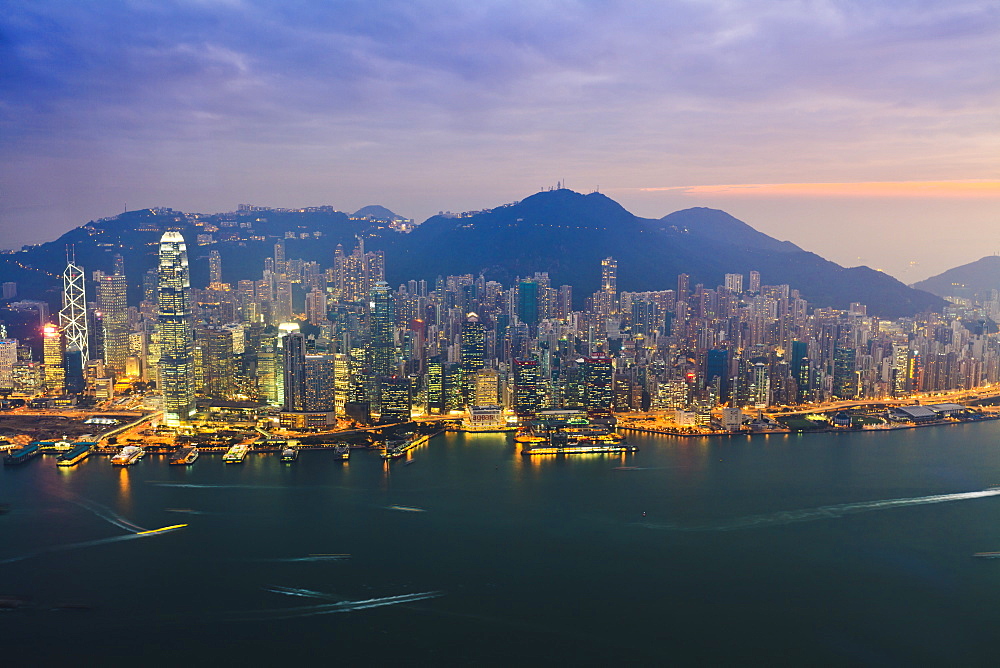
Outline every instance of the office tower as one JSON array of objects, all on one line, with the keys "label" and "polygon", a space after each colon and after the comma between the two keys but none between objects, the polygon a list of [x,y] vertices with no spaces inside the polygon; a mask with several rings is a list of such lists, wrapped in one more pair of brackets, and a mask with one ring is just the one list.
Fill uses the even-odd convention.
[{"label": "office tower", "polygon": [[306,346],[305,337],[301,332],[293,331],[282,337],[283,364],[283,411],[296,412],[305,410],[305,400]]},{"label": "office tower", "polygon": [[485,365],[486,328],[476,313],[469,313],[466,318],[461,331],[460,363],[463,373],[471,373],[483,369]]},{"label": "office tower", "polygon": [[380,412],[379,424],[387,424],[408,422],[411,417],[410,383],[408,378],[396,376],[379,378]]},{"label": "office tower", "polygon": [[729,357],[728,350],[722,349],[709,349],[706,354],[705,379],[705,389],[718,388],[717,401],[723,403],[729,399]]},{"label": "office tower", "polygon": [[163,397],[164,419],[167,426],[177,426],[190,420],[195,411],[192,327],[191,323],[189,266],[185,240],[179,232],[169,231],[162,235],[159,248],[158,304],[159,354],[159,382]]},{"label": "office tower", "polygon": [[372,373],[375,377],[384,376],[392,376],[396,374],[395,328],[395,302],[393,293],[386,282],[379,280],[372,289],[370,296],[370,335],[372,354]]},{"label": "office tower", "polygon": [[427,364],[425,377],[426,389],[427,407],[428,413],[435,414],[442,414],[445,410],[444,375],[444,365],[438,361],[432,361]]},{"label": "office tower", "polygon": [[334,408],[337,416],[342,417],[345,415],[345,407],[349,397],[350,387],[350,370],[349,355],[345,353],[334,353]]},{"label": "office tower", "polygon": [[517,313],[520,321],[527,324],[533,331],[537,326],[539,319],[539,298],[538,285],[533,279],[527,279],[520,282],[518,292],[518,306]]},{"label": "office tower", "polygon": [[305,365],[303,407],[304,411],[335,413],[336,409],[336,362],[334,354],[306,354],[304,360]]},{"label": "office tower", "polygon": [[834,350],[833,371],[833,396],[837,399],[852,399],[856,397],[858,392],[858,379],[855,367],[856,350],[851,347],[837,345]]},{"label": "office tower", "polygon": [[484,369],[474,373],[473,384],[473,389],[470,404],[477,406],[485,406],[497,404],[499,395],[499,375],[497,371],[493,369]]},{"label": "office tower", "polygon": [[204,380],[203,393],[208,396],[219,399],[229,399],[236,393],[236,372],[234,342],[233,332],[225,329],[215,328],[204,328],[197,331],[197,340],[202,352],[202,376]]},{"label": "office tower", "polygon": [[281,405],[283,399],[279,391],[283,385],[278,378],[281,374],[281,363],[279,359],[279,347],[275,336],[262,336],[257,353],[257,393],[261,399],[274,406]]},{"label": "office tower", "polygon": [[83,394],[86,388],[84,373],[84,366],[82,360],[82,352],[76,345],[66,348],[65,357],[65,392],[68,394],[78,395]]},{"label": "office tower", "polygon": [[56,395],[62,395],[65,391],[65,381],[64,338],[63,334],[56,325],[50,323],[43,327],[43,356],[45,387],[49,394]]},{"label": "office tower", "polygon": [[18,361],[17,357],[18,339],[0,339],[0,391],[7,390],[12,390],[14,387],[14,367]]},{"label": "office tower", "polygon": [[540,363],[536,360],[528,360],[514,359],[513,364],[514,380],[513,403],[513,409],[518,416],[530,416],[537,412],[540,405],[539,380]]},{"label": "office tower", "polygon": [[59,313],[59,326],[65,336],[65,340],[68,346],[78,348],[82,354],[82,360],[84,365],[89,358],[85,285],[85,278],[83,269],[75,264],[75,251],[71,246],[67,253],[67,265],[63,275],[62,308]]},{"label": "office tower", "polygon": [[222,283],[222,263],[220,254],[218,250],[212,250],[209,255],[209,277],[210,287],[215,288]]},{"label": "office tower", "polygon": [[613,366],[611,358],[603,356],[589,356],[582,359],[583,385],[583,402],[588,412],[601,414],[611,413],[613,406]]},{"label": "office tower", "polygon": [[725,274],[725,286],[728,291],[735,293],[743,293],[743,274]]},{"label": "office tower", "polygon": [[101,315],[103,356],[106,366],[119,378],[125,375],[126,360],[128,356],[128,341],[129,331],[128,326],[127,285],[125,276],[120,274],[101,276],[97,288],[97,308]]}]

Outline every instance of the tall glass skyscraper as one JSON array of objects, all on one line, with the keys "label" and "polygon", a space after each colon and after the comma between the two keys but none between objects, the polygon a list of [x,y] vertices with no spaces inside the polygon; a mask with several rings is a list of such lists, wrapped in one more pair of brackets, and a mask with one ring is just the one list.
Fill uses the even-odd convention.
[{"label": "tall glass skyscraper", "polygon": [[370,334],[373,364],[372,371],[374,376],[392,376],[396,374],[396,354],[394,333],[395,317],[395,303],[393,294],[387,283],[381,281],[376,283],[371,292],[370,299]]},{"label": "tall glass skyscraper", "polygon": [[185,240],[179,232],[169,231],[164,233],[160,240],[158,290],[158,324],[160,341],[159,378],[163,401],[165,423],[170,426],[176,426],[188,421],[195,411],[194,387],[193,348],[190,301],[190,278]]}]

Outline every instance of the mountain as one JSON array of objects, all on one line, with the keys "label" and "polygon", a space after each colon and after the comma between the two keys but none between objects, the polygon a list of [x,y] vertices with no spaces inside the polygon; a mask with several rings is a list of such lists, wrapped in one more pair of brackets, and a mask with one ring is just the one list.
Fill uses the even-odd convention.
[{"label": "mountain", "polygon": [[953,296],[970,297],[974,294],[990,290],[1000,290],[1000,256],[987,256],[973,262],[950,269],[940,274],[916,283],[912,287],[932,293],[941,297]]},{"label": "mountain", "polygon": [[385,251],[388,282],[394,286],[411,279],[435,280],[437,276],[483,273],[487,278],[509,284],[517,277],[548,271],[553,285],[571,284],[578,308],[599,287],[601,259],[611,256],[618,260],[618,290],[643,291],[675,288],[679,273],[688,273],[692,287],[700,283],[712,288],[724,283],[724,274],[760,271],[764,285],[788,284],[813,305],[845,308],[852,302],[865,303],[872,314],[893,318],[942,308],[945,302],[930,293],[908,287],[889,276],[866,267],[845,268],[784,241],[775,240],[722,211],[704,208],[685,209],[656,220],[637,217],[603,194],[560,189],[536,193],[518,202],[475,213],[434,216],[405,234],[357,215],[373,209],[395,215],[383,207],[366,207],[351,217],[328,206],[304,210],[271,210],[218,214],[186,214],[168,209],[134,211],[84,225],[51,242],[16,253],[0,254],[1,280],[18,282],[20,294],[46,299],[57,310],[67,244],[75,245],[77,261],[88,272],[113,270],[115,254],[123,255],[133,303],[141,297],[143,274],[156,266],[159,236],[168,229],[180,230],[188,242],[193,286],[208,284],[207,258],[211,249],[221,252],[224,282],[260,278],[265,257],[273,256],[275,242],[284,240],[286,257],[318,262],[322,268],[330,266],[338,243],[350,254],[360,236],[368,249]]},{"label": "mountain", "polygon": [[380,205],[367,205],[350,215],[354,218],[368,218],[374,220],[382,220],[386,221],[401,220],[406,220],[405,218]]},{"label": "mountain", "polygon": [[814,305],[846,308],[852,301],[867,304],[870,313],[892,318],[942,308],[945,302],[931,294],[910,288],[884,273],[865,267],[845,268],[787,242],[777,241],[722,211],[704,208],[686,209],[657,220],[636,217],[613,200],[599,193],[582,194],[561,189],[537,193],[519,202],[470,215],[431,217],[403,239],[388,239],[386,262],[391,285],[408,278],[433,280],[437,275],[483,272],[489,278],[505,282],[539,271],[548,271],[553,285],[572,284],[577,305],[599,287],[601,259],[612,255],[618,262],[618,289],[629,291],[661,290],[675,287],[678,273],[689,273],[691,286],[701,283],[713,288],[724,283],[724,274],[760,271],[764,285],[789,284]]}]

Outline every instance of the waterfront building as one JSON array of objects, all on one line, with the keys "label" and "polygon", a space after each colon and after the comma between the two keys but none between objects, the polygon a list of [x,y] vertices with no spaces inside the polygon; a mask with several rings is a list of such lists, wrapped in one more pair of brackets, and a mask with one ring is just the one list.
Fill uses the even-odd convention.
[{"label": "waterfront building", "polygon": [[539,410],[541,401],[539,383],[540,363],[536,360],[526,360],[514,359],[513,364],[514,381],[513,400],[513,409],[519,417],[532,416]]},{"label": "waterfront building", "polygon": [[379,381],[380,407],[379,424],[392,424],[402,422],[408,422],[411,418],[411,405],[410,382],[408,378],[397,376],[381,377]]},{"label": "waterfront building", "polygon": [[193,342],[190,299],[190,280],[186,242],[179,232],[169,231],[162,235],[159,246],[158,305],[159,359],[159,385],[163,396],[164,420],[167,425],[175,426],[187,423],[195,412],[193,354]]},{"label": "waterfront building", "polygon": [[611,413],[613,409],[613,363],[610,357],[602,356],[589,356],[582,359],[584,395],[583,394],[583,404],[589,413]]}]

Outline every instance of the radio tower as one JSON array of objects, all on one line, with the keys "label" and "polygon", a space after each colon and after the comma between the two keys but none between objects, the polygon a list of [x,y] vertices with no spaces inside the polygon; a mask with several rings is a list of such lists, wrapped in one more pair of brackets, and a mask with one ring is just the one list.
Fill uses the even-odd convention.
[{"label": "radio tower", "polygon": [[89,359],[84,270],[75,264],[75,246],[67,246],[67,266],[63,275],[63,283],[64,287],[62,297],[63,306],[59,313],[60,328],[66,337],[66,346],[68,350],[76,346],[81,352],[82,363],[84,367]]}]

